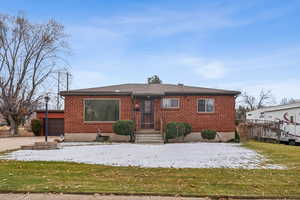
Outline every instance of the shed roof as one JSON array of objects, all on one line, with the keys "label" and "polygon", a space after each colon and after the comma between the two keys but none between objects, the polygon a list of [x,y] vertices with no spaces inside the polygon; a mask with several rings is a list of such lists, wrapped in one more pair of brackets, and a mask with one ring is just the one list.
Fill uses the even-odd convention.
[{"label": "shed roof", "polygon": [[258,112],[260,113],[273,112],[285,110],[296,109],[300,108],[300,103],[299,101],[295,101],[297,102],[281,105],[270,106],[259,109],[258,109],[251,111],[247,112],[247,114],[250,114]]},{"label": "shed roof", "polygon": [[72,90],[66,91],[62,91],[59,93],[63,96],[84,95],[122,95],[145,96],[153,96],[176,95],[188,95],[186,94],[195,95],[224,95],[237,95],[241,92],[237,91],[218,89],[199,87],[191,86],[187,86],[180,84],[177,85],[173,84],[147,84],[133,83],[131,84],[124,84],[107,86],[101,87],[82,89]]}]

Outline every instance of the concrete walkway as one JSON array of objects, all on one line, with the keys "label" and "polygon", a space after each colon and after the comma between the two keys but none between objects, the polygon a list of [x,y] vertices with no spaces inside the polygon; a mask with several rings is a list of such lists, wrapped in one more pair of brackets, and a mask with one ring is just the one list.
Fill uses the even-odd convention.
[{"label": "concrete walkway", "polygon": [[[46,139],[42,136],[38,136],[40,137],[16,137],[0,138],[0,152],[17,149],[21,147],[23,145],[30,145],[34,143],[35,142],[40,142],[45,140]],[[59,137],[55,137],[51,136],[52,137],[48,137],[48,141],[52,141],[56,138],[58,138]]]},{"label": "concrete walkway", "polygon": [[80,195],[60,194],[0,194],[0,199],[3,200],[55,200],[207,200],[210,198],[193,198],[173,197],[150,196],[129,196],[109,195],[105,196],[99,195]]}]

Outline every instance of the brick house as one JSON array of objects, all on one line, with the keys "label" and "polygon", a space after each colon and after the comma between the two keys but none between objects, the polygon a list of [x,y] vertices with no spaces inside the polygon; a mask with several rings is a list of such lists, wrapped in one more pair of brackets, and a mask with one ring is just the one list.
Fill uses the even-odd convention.
[{"label": "brick house", "polygon": [[[226,138],[233,137],[235,128],[235,97],[241,93],[237,91],[224,90],[198,87],[187,86],[180,84],[176,85],[168,84],[123,84],[94,88],[65,91],[60,93],[65,99],[65,109],[64,130],[66,136],[78,134],[83,135],[90,135],[93,137],[98,132],[111,136],[112,140],[122,140],[113,133],[112,128],[112,124],[118,120],[134,120],[136,123],[136,131],[147,129],[154,130],[162,132],[163,128],[165,124],[172,121],[183,122],[189,122],[192,126],[192,131],[199,134],[202,129],[212,129],[217,131]],[[189,139],[197,140],[195,134]]]}]

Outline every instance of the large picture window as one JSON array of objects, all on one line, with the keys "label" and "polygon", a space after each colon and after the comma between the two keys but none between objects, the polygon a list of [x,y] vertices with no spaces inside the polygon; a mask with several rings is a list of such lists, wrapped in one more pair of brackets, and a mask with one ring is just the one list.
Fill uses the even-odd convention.
[{"label": "large picture window", "polygon": [[89,122],[106,122],[115,121],[119,120],[119,114],[120,110],[119,105],[119,100],[117,99],[88,99],[84,100],[84,121]]},{"label": "large picture window", "polygon": [[179,99],[177,98],[163,98],[162,101],[162,107],[165,108],[179,108]]},{"label": "large picture window", "polygon": [[198,99],[198,112],[205,112],[209,113],[214,112],[215,108],[214,101],[214,99]]}]

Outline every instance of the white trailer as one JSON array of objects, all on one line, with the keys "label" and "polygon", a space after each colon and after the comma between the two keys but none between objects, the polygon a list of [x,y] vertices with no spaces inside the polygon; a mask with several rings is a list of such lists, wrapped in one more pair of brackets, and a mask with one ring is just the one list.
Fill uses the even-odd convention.
[{"label": "white trailer", "polygon": [[280,130],[281,134],[279,138],[280,142],[287,143],[292,144],[290,145],[300,144],[300,102],[296,102],[298,103],[293,103],[291,104],[274,106],[247,112],[246,117],[247,120],[253,122],[257,123],[274,122],[279,123]]}]

